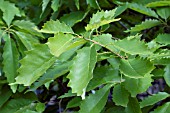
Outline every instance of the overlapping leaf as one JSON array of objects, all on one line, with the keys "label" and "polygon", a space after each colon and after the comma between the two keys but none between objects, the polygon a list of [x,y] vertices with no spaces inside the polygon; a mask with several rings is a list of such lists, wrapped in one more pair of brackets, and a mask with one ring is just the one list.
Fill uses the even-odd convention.
[{"label": "overlapping leaf", "polygon": [[134,97],[138,94],[146,91],[151,85],[152,80],[151,75],[148,75],[143,78],[137,78],[139,79],[134,78],[130,78],[126,77],[124,84],[125,85],[125,89],[126,89],[130,92],[132,97]]},{"label": "overlapping leaf", "polygon": [[51,3],[52,1],[51,8],[52,8],[54,12],[58,10],[60,6],[60,0],[52,0]]},{"label": "overlapping leaf", "polygon": [[66,14],[60,18],[60,21],[65,23],[69,26],[71,27],[75,25],[76,23],[80,22],[86,17],[87,13],[88,12],[79,11],[75,11],[77,12],[72,12],[68,14]]},{"label": "overlapping leaf", "polygon": [[45,45],[36,45],[35,48],[27,52],[25,57],[20,61],[21,65],[21,66],[18,70],[19,74],[16,78],[16,80],[15,84],[23,84],[25,86],[29,86],[34,82],[41,76],[45,73],[48,68],[55,62],[56,58],[52,55],[51,54],[49,50],[47,45],[43,44]]},{"label": "overlapping leaf", "polygon": [[90,18],[90,22],[86,27],[86,29],[87,31],[99,28],[100,26],[111,23],[112,22],[118,21],[121,19],[115,19],[115,13],[117,9],[115,7],[115,9],[108,11],[103,11],[103,10],[99,12],[99,10],[95,15],[94,13],[91,19]]},{"label": "overlapping leaf", "polygon": [[121,105],[119,106],[127,107],[127,105],[129,101],[129,92],[124,88],[125,87],[119,84],[115,86],[114,85],[113,95],[112,93],[113,99],[112,97],[113,101],[113,103],[114,101],[116,105]]},{"label": "overlapping leaf", "polygon": [[35,35],[39,37],[44,38],[44,37],[41,33],[36,31],[35,29],[37,28],[34,23],[33,23],[29,21],[21,20],[17,20],[13,22],[13,26],[14,25],[23,30],[26,32],[31,33],[29,34]]},{"label": "overlapping leaf", "polygon": [[76,41],[72,40],[76,38],[70,34],[58,33],[56,34],[55,35],[55,36],[51,38],[49,38],[47,45],[49,46],[51,53],[57,57],[58,57],[64,52],[68,50],[76,47],[80,45],[85,43],[86,41],[82,39]]},{"label": "overlapping leaf", "polygon": [[[7,78],[8,83],[12,83],[15,82],[15,78],[17,75],[17,70],[19,67],[19,54],[14,41],[11,37],[10,39],[10,35],[6,34],[7,35],[4,35],[5,44],[4,48],[3,57],[3,66],[4,64],[3,70],[5,74],[5,75]],[[15,93],[16,89],[15,86],[11,86],[11,87]]]},{"label": "overlapping leaf", "polygon": [[130,98],[129,101],[128,105],[125,109],[126,113],[142,113],[142,112],[138,103],[138,100],[135,98]]},{"label": "overlapping leaf", "polygon": [[72,93],[77,93],[77,96],[82,96],[82,98],[86,98],[84,97],[85,95],[84,96],[86,89],[86,88],[90,80],[92,79],[93,75],[93,70],[97,61],[96,51],[94,46],[92,47],[85,47],[81,49],[77,52],[77,56],[75,57],[72,65],[70,71],[69,75],[67,77],[70,81],[69,80],[68,86],[72,88]]},{"label": "overlapping leaf", "polygon": [[52,68],[51,68],[48,70],[47,71],[44,75],[39,78],[37,82],[34,82],[34,83],[30,88],[28,91],[34,91],[39,87],[45,84],[46,83],[56,79],[57,78],[66,73],[70,70],[68,69],[71,64],[71,62],[66,62],[68,63],[59,63]]},{"label": "overlapping leaf", "polygon": [[126,53],[128,53],[134,55],[138,54],[143,55],[151,54],[151,53],[146,45],[142,40],[141,42],[139,38],[135,38],[131,39],[125,38],[126,39],[115,41],[113,44],[113,46],[118,49]]},{"label": "overlapping leaf", "polygon": [[130,27],[132,28],[126,31],[127,32],[138,32],[146,29],[151,28],[153,27],[161,24],[161,22],[155,19],[149,19],[144,21],[140,24],[134,26],[136,27]]},{"label": "overlapping leaf", "polygon": [[11,3],[8,1],[0,0],[0,10],[2,10],[3,14],[3,18],[7,25],[9,26],[14,18],[14,16],[21,16],[19,9],[14,5],[16,4]]},{"label": "overlapping leaf", "polygon": [[110,83],[117,83],[121,82],[121,79],[119,75],[118,70],[113,68],[110,66],[102,66],[104,67],[99,67],[94,70],[93,78],[92,79],[88,85],[87,90],[88,91],[89,91],[96,88],[97,87],[103,84]]},{"label": "overlapping leaf", "polygon": [[14,32],[16,33],[18,37],[27,49],[27,50],[31,50],[34,46],[34,44],[38,44],[39,43],[38,39],[35,38],[31,35],[27,33],[21,32]]},{"label": "overlapping leaf", "polygon": [[153,95],[146,98],[140,102],[140,106],[141,108],[151,105],[153,105],[158,102],[164,99],[165,99],[170,96],[168,93],[164,92],[160,92],[157,94],[153,94]]},{"label": "overlapping leaf", "polygon": [[[168,7],[164,7],[162,8],[158,8],[157,11],[158,15],[162,18],[166,20],[168,19],[169,16],[170,18],[170,8]],[[169,3],[169,5],[170,5],[170,4]]]},{"label": "overlapping leaf", "polygon": [[80,108],[79,113],[100,113],[101,111],[104,107],[106,103],[109,92],[109,90],[111,86],[112,85],[107,85],[105,86],[99,90],[94,93],[96,94],[92,94],[88,96],[85,100],[83,100],[80,106]]},{"label": "overlapping leaf", "polygon": [[153,111],[150,113],[168,113],[170,110],[170,102],[168,102],[166,103],[161,106],[157,108]]},{"label": "overlapping leaf", "polygon": [[160,34],[156,37],[155,41],[161,44],[167,45],[170,44],[170,37],[169,39],[170,35],[170,34]]},{"label": "overlapping leaf", "polygon": [[62,23],[58,20],[54,21],[55,20],[49,20],[51,21],[47,21],[44,25],[41,30],[37,30],[40,32],[52,34],[55,34],[60,32],[65,33],[74,33],[72,29],[70,29],[72,28],[68,26],[64,23]]},{"label": "overlapping leaf", "polygon": [[127,60],[122,59],[120,65],[120,70],[124,75],[129,77],[132,78],[141,78],[147,75],[148,73],[149,75],[154,68],[154,65],[148,60],[144,59],[136,58],[135,59],[131,59]]},{"label": "overlapping leaf", "polygon": [[100,8],[99,4],[97,0],[86,0],[87,4],[94,8],[99,9],[100,9]]},{"label": "overlapping leaf", "polygon": [[146,15],[158,18],[157,14],[152,10],[151,9],[144,6],[140,4],[132,3],[128,3],[128,7],[133,10]]}]

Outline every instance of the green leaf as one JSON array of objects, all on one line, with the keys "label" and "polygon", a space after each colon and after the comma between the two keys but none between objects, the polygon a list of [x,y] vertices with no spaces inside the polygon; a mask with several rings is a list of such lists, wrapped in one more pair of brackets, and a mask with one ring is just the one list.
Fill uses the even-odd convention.
[{"label": "green leaf", "polygon": [[83,100],[84,99],[86,88],[89,82],[92,78],[93,77],[92,73],[93,75],[93,70],[97,61],[97,54],[95,48],[95,46],[91,46],[93,47],[85,47],[81,49],[78,51],[76,56],[73,61],[73,63],[71,67],[69,75],[67,77],[70,81],[69,80],[68,86],[71,87],[72,91],[72,93],[77,93],[77,96],[82,96]]},{"label": "green leaf", "polygon": [[169,16],[170,18],[170,8],[168,7],[162,7],[164,8],[159,8],[156,10],[159,16],[164,19],[167,20],[168,18]]},{"label": "green leaf", "polygon": [[125,88],[126,89],[130,92],[132,97],[135,97],[137,94],[145,92],[151,85],[152,80],[151,75],[148,75],[143,78],[137,78],[139,79],[134,78],[130,78],[126,77],[124,84]]},{"label": "green leaf", "polygon": [[[15,82],[15,77],[16,77],[18,73],[17,74],[17,70],[19,67],[19,54],[17,48],[13,39],[9,37],[11,36],[7,34],[5,35],[4,36],[5,44],[4,48],[3,57],[3,66],[4,64],[3,70],[5,74],[5,75],[7,78],[8,83],[12,83]],[[13,91],[14,93],[16,90],[16,86],[11,86],[11,88]]]},{"label": "green leaf", "polygon": [[8,1],[0,0],[0,9],[2,10],[3,14],[3,18],[7,25],[10,26],[11,23],[14,18],[14,16],[21,16],[20,13],[19,9],[14,5],[16,4],[11,3]]},{"label": "green leaf", "polygon": [[51,0],[42,0],[42,12],[40,16],[40,18],[43,14],[48,5],[50,1]]},{"label": "green leaf", "polygon": [[154,66],[149,60],[138,58],[134,58],[136,59],[130,59],[126,60],[122,59],[120,65],[120,71],[126,76],[132,78],[141,78],[151,73],[151,72],[154,68]]},{"label": "green leaf", "polygon": [[158,18],[158,15],[154,12],[156,11],[151,10],[151,9],[144,6],[140,4],[132,3],[128,3],[128,7],[133,10],[146,15]]},{"label": "green leaf", "polygon": [[96,67],[98,68],[94,69],[93,77],[89,84],[88,83],[87,91],[89,91],[96,88],[97,87],[103,84],[110,83],[119,83],[121,82],[121,78],[120,78],[118,70],[113,68],[110,66],[103,66],[99,67]]},{"label": "green leaf", "polygon": [[46,83],[51,81],[54,80],[62,75],[63,75],[69,71],[68,67],[70,66],[72,62],[68,62],[64,63],[59,63],[55,64],[55,66],[47,70],[47,72],[36,81],[38,82],[34,82],[34,84],[30,87],[28,91],[34,91],[39,87],[45,84]]},{"label": "green leaf", "polygon": [[79,41],[74,41],[75,37],[72,35],[70,34],[58,33],[56,34],[55,35],[55,36],[51,38],[49,38],[47,44],[50,49],[51,53],[57,57],[58,57],[64,52],[68,50],[76,47],[80,45],[85,43],[86,41],[83,39],[77,40]]},{"label": "green leaf", "polygon": [[36,108],[36,110],[40,113],[42,113],[45,109],[45,103],[37,103]]},{"label": "green leaf", "polygon": [[119,106],[119,105],[125,107],[127,107],[127,105],[129,101],[129,92],[124,88],[125,87],[120,84],[119,84],[115,86],[114,87],[112,96],[113,96],[112,100],[113,98],[113,103],[114,101],[116,105]]},{"label": "green leaf", "polygon": [[51,21],[47,21],[44,25],[41,30],[37,30],[40,32],[52,34],[55,34],[60,32],[65,33],[74,33],[72,29],[70,29],[72,28],[68,26],[64,23],[60,23],[60,21],[59,20],[53,21],[55,20],[49,20]]},{"label": "green leaf", "polygon": [[60,6],[60,0],[52,0],[51,3],[52,1],[51,8],[52,8],[54,12],[58,11],[58,10]]},{"label": "green leaf", "polygon": [[44,38],[44,37],[41,33],[36,31],[35,29],[37,29],[37,28],[34,23],[30,22],[31,21],[19,20],[21,21],[17,20],[13,22],[13,25],[21,29],[21,30],[25,30],[24,31],[29,33],[33,35],[35,35],[39,37]]},{"label": "green leaf", "polygon": [[31,35],[27,33],[21,32],[16,32],[18,31],[15,32],[16,34],[23,44],[27,49],[27,50],[31,50],[34,46],[34,44],[38,44],[39,43],[38,39],[35,38]]},{"label": "green leaf", "polygon": [[68,92],[63,95],[59,96],[58,98],[60,99],[70,97],[76,96],[76,94],[74,92],[73,94],[71,90],[68,91]]},{"label": "green leaf", "polygon": [[119,106],[111,106],[111,108],[110,108],[105,112],[103,113],[113,113],[114,110],[114,113],[126,113],[124,108]]},{"label": "green leaf", "polygon": [[0,99],[0,109],[5,103],[5,101],[6,103],[11,96],[12,94],[12,92],[9,87],[3,86],[5,87],[1,88],[0,97],[4,97]]},{"label": "green leaf", "polygon": [[164,99],[165,99],[170,96],[168,93],[164,92],[160,92],[157,94],[153,94],[153,95],[146,98],[140,102],[140,108],[147,107],[145,106],[153,105],[158,102]]},{"label": "green leaf", "polygon": [[170,72],[170,64],[169,64],[165,67],[164,71],[165,71],[164,75],[163,75],[167,85],[170,86],[170,76],[169,78]]},{"label": "green leaf", "polygon": [[170,44],[170,37],[169,39],[170,35],[170,34],[160,34],[156,37],[155,41],[161,44],[165,44],[166,45]]},{"label": "green leaf", "polygon": [[144,21],[140,24],[134,26],[136,27],[130,27],[132,28],[126,31],[127,32],[136,32],[140,31],[151,28],[152,27],[156,26],[161,24],[161,22],[155,19],[149,19]]},{"label": "green leaf", "polygon": [[71,99],[68,103],[66,108],[69,109],[67,108],[71,108],[78,107],[79,106],[82,100],[80,97],[76,97],[72,99]]},{"label": "green leaf", "polygon": [[87,4],[88,4],[92,7],[96,9],[100,9],[100,7],[97,0],[86,0]]},{"label": "green leaf", "polygon": [[80,3],[79,2],[81,1],[77,0],[74,0],[76,6],[79,11],[80,7]]},{"label": "green leaf", "polygon": [[112,85],[107,85],[105,86],[97,91],[96,90],[95,94],[92,94],[88,96],[85,100],[83,100],[80,106],[80,108],[79,113],[100,113],[104,107],[107,101],[108,93],[109,95],[109,90],[111,86]]},{"label": "green leaf", "polygon": [[130,98],[129,101],[128,105],[125,109],[126,113],[142,113],[142,112],[139,105],[138,100],[135,98]]},{"label": "green leaf", "polygon": [[141,40],[137,37],[136,38],[130,39],[126,38],[122,40],[115,41],[113,44],[114,47],[126,53],[128,53],[134,55],[138,54],[142,55],[146,55],[151,54],[151,53],[148,48],[143,41],[139,41]]},{"label": "green leaf", "polygon": [[168,113],[170,110],[170,102],[167,102],[161,106],[157,108],[153,111],[150,113]]},{"label": "green leaf", "polygon": [[86,27],[85,29],[87,30],[87,31],[96,29],[100,27],[101,26],[108,24],[112,22],[119,21],[120,19],[121,18],[115,19],[115,15],[117,15],[115,13],[117,9],[117,8],[114,9],[109,11],[105,10],[107,11],[103,11],[103,10],[99,12],[99,11],[95,14],[93,14],[92,18],[91,18],[89,23]]},{"label": "green leaf", "polygon": [[50,54],[50,52],[47,45],[39,45],[41,44],[37,45],[36,44],[35,48],[29,51],[27,51],[26,56],[20,61],[21,65],[21,66],[18,70],[19,74],[16,78],[16,82],[13,84],[24,84],[24,86],[29,86],[34,82],[41,76],[45,73],[48,68],[55,62],[56,58]]},{"label": "green leaf", "polygon": [[86,11],[86,13],[82,11],[74,11],[76,12],[72,12],[68,14],[66,14],[60,18],[60,21],[65,23],[67,25],[71,27],[75,25],[76,23],[80,22],[86,17],[87,13]]},{"label": "green leaf", "polygon": [[1,113],[13,113],[20,109],[21,109],[26,106],[30,104],[31,102],[32,104],[32,100],[31,99],[17,98],[16,99],[12,99],[6,103],[6,105],[0,108]]},{"label": "green leaf", "polygon": [[93,40],[97,42],[97,44],[102,45],[100,46],[104,47],[113,52],[118,53],[119,51],[113,46],[114,40],[112,39],[112,35],[110,34],[101,34],[103,35],[95,36]]},{"label": "green leaf", "polygon": [[166,6],[170,6],[170,1],[166,0],[168,1],[158,1],[152,2],[147,4],[146,7],[159,7]]}]

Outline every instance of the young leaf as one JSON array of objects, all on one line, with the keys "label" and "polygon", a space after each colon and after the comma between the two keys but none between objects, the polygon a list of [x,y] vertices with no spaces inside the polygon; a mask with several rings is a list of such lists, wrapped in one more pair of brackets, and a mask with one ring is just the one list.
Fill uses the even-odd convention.
[{"label": "young leaf", "polygon": [[115,13],[117,9],[116,7],[115,9],[108,11],[107,10],[105,11],[102,10],[101,12],[97,12],[95,15],[94,13],[91,19],[90,18],[90,23],[87,25],[85,29],[88,31],[91,30],[99,28],[101,26],[108,24],[112,22],[118,21],[121,19],[119,18],[120,19],[115,19]]},{"label": "young leaf", "polygon": [[73,40],[75,37],[70,34],[58,33],[53,36],[55,37],[49,38],[49,39],[47,43],[47,44],[50,49],[51,53],[57,57],[58,57],[64,52],[70,49],[75,48],[75,47],[85,43],[86,41],[82,39],[78,41],[73,41]]},{"label": "young leaf", "polygon": [[82,98],[84,98],[83,95],[84,97],[83,93],[84,94],[86,90],[86,88],[89,82],[92,78],[93,77],[92,73],[93,75],[93,70],[97,61],[97,57],[95,56],[97,56],[95,48],[95,46],[91,46],[93,47],[85,47],[81,49],[77,52],[77,56],[75,57],[72,65],[70,71],[69,75],[67,77],[70,81],[69,80],[68,86],[71,87],[72,91],[72,93],[77,93],[77,96],[82,96]]},{"label": "young leaf", "polygon": [[[126,53],[128,53],[134,55],[138,54],[142,55],[146,55],[151,54],[151,53],[148,48],[142,40],[141,42],[139,38],[135,38],[131,39],[125,38],[126,39],[115,41],[113,44],[113,46],[118,49]],[[139,46],[136,46],[137,45]]]},{"label": "young leaf", "polygon": [[21,16],[20,13],[19,9],[14,5],[16,4],[11,3],[8,1],[0,0],[0,9],[2,10],[3,14],[3,18],[7,25],[9,26],[14,18],[14,16]]},{"label": "young leaf", "polygon": [[129,98],[129,102],[127,107],[125,109],[126,113],[142,113],[142,112],[139,105],[138,100],[135,98]]},{"label": "young leaf", "polygon": [[170,1],[166,0],[168,1],[159,1],[151,2],[146,5],[146,7],[159,7],[166,6],[170,6]]},{"label": "young leaf", "polygon": [[127,32],[134,32],[138,31],[136,32],[140,31],[153,27],[161,24],[161,22],[155,19],[149,19],[144,21],[140,24],[134,26],[136,27],[131,27],[131,29],[126,31]]},{"label": "young leaf", "polygon": [[41,33],[36,31],[35,29],[37,29],[37,28],[34,23],[30,22],[31,21],[19,20],[21,21],[17,20],[13,22],[13,25],[25,31],[26,32],[31,33],[29,34],[35,35],[39,37],[44,38],[44,37]]},{"label": "young leaf", "polygon": [[154,68],[154,66],[149,60],[138,58],[134,58],[136,59],[132,59],[126,60],[122,59],[120,65],[120,71],[126,76],[132,78],[141,78],[151,73],[151,72]]},{"label": "young leaf", "polygon": [[164,7],[162,8],[158,8],[157,11],[158,15],[162,18],[166,20],[168,19],[169,16],[170,18],[170,8],[168,7]]},{"label": "young leaf", "polygon": [[161,106],[157,108],[153,111],[150,113],[168,113],[170,110],[170,102],[168,102],[166,103]]},{"label": "young leaf", "polygon": [[125,88],[126,89],[130,92],[132,97],[134,97],[138,94],[146,91],[151,85],[152,80],[151,75],[148,75],[143,78],[137,78],[139,79],[134,78],[130,78],[126,77],[124,84]]},{"label": "young leaf", "polygon": [[170,64],[169,64],[165,67],[164,71],[165,71],[164,75],[163,75],[167,85],[170,86],[170,76],[169,78],[170,72]]},{"label": "young leaf", "polygon": [[[17,70],[19,67],[19,54],[17,48],[13,39],[9,37],[11,36],[7,34],[5,35],[4,36],[5,44],[4,48],[3,57],[3,66],[4,64],[3,70],[5,74],[5,75],[7,78],[8,83],[12,83],[15,82],[15,78],[17,75]],[[13,91],[14,93],[16,90],[15,86],[11,86],[11,88]]]},{"label": "young leaf", "polygon": [[18,70],[19,74],[16,78],[16,82],[13,84],[24,84],[24,86],[29,86],[34,82],[41,76],[45,73],[48,68],[55,62],[56,58],[52,55],[51,55],[47,45],[39,45],[41,44],[37,45],[36,44],[35,48],[29,51],[27,51],[26,56],[20,61],[21,65],[21,66]]},{"label": "young leaf", "polygon": [[132,3],[128,3],[128,7],[133,10],[146,15],[158,18],[158,15],[152,10],[151,9],[144,6],[140,4]]},{"label": "young leaf", "polygon": [[161,44],[165,44],[166,45],[170,44],[170,37],[169,39],[170,35],[170,34],[160,34],[156,37],[155,41]]},{"label": "young leaf", "polygon": [[165,99],[170,96],[168,93],[164,92],[160,92],[157,94],[153,94],[153,95],[148,97],[141,101],[143,102],[140,102],[140,106],[141,108],[151,105],[153,105],[158,102],[164,99]]},{"label": "young leaf", "polygon": [[114,86],[112,97],[113,96],[112,100],[113,98],[113,103],[114,101],[116,105],[121,105],[119,106],[127,107],[127,105],[129,101],[129,93],[121,84],[117,84],[119,85]]},{"label": "young leaf", "polygon": [[47,21],[44,25],[41,30],[37,30],[40,32],[52,34],[55,34],[60,32],[65,33],[74,33],[72,29],[70,29],[72,28],[68,26],[64,23],[62,23],[58,20],[54,21],[55,20],[49,20],[51,21]]},{"label": "young leaf", "polygon": [[104,107],[107,101],[108,93],[109,95],[109,90],[111,86],[112,85],[107,85],[105,86],[97,91],[96,90],[95,94],[93,94],[89,95],[86,99],[81,102],[79,113],[100,113]]}]

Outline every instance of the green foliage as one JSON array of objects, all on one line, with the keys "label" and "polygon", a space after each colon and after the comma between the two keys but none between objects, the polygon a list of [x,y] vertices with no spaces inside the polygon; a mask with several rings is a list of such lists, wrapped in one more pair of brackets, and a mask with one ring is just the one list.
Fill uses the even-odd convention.
[{"label": "green foliage", "polygon": [[[170,25],[170,2],[166,0],[145,0],[141,1],[137,0],[130,0],[130,3],[125,0],[0,0],[0,91],[0,113],[54,113],[58,112],[91,113],[140,113],[144,112],[159,113],[165,113],[169,111],[170,69]],[[151,92],[153,85],[158,78],[164,81],[164,86],[160,90]],[[147,97],[143,98],[144,93]]]}]

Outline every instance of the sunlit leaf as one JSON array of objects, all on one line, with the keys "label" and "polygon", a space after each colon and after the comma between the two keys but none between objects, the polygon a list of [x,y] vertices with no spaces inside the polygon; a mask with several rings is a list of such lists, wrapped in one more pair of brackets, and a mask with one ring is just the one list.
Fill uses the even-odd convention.
[{"label": "sunlit leaf", "polygon": [[21,65],[21,66],[18,70],[19,74],[16,78],[16,80],[15,84],[24,84],[24,86],[29,86],[34,82],[41,76],[45,73],[48,68],[55,62],[56,58],[52,55],[51,54],[49,50],[47,45],[43,44],[45,45],[36,45],[35,48],[29,51],[27,51],[26,56],[20,61]]},{"label": "sunlit leaf", "polygon": [[83,95],[84,92],[85,94],[86,88],[90,80],[92,79],[93,75],[93,70],[96,63],[97,59],[96,53],[95,46],[91,47],[85,47],[79,50],[77,53],[76,57],[74,58],[73,63],[71,67],[69,75],[67,77],[70,81],[69,80],[68,86],[71,87],[72,91],[72,93],[77,93],[77,96],[82,96],[82,98],[84,98]]}]

